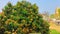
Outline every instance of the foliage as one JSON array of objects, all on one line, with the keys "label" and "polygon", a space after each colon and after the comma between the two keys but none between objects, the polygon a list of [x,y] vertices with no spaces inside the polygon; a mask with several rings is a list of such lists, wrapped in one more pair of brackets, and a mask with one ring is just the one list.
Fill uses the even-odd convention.
[{"label": "foliage", "polygon": [[60,34],[60,32],[57,31],[53,29],[51,31],[50,29],[50,34]]},{"label": "foliage", "polygon": [[52,14],[51,13],[50,18],[55,18],[54,14]]},{"label": "foliage", "polygon": [[[4,31],[5,34],[11,34],[14,33],[14,34],[29,34],[29,33],[41,33],[41,34],[49,34],[49,25],[48,25],[48,22],[47,22],[43,20],[43,18],[42,15],[38,14],[38,8],[36,4],[31,4],[32,3],[26,2],[26,1],[17,2],[17,4],[16,5],[12,5],[11,3],[9,3],[5,6],[5,8],[3,9],[3,12],[4,12],[4,16],[3,15],[0,15],[0,22],[2,24],[2,26],[0,26],[0,28],[3,26],[5,30]],[[3,22],[3,24],[2,23]],[[3,25],[3,24],[5,24]]]}]

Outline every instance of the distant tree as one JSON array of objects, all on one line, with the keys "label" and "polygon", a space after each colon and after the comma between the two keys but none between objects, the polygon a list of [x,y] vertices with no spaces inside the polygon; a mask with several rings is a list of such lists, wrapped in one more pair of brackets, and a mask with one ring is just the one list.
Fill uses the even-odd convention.
[{"label": "distant tree", "polygon": [[56,15],[52,14],[51,13],[50,18],[55,18],[55,16]]},{"label": "distant tree", "polygon": [[55,13],[55,17],[56,19],[60,19],[60,8],[57,8]]}]

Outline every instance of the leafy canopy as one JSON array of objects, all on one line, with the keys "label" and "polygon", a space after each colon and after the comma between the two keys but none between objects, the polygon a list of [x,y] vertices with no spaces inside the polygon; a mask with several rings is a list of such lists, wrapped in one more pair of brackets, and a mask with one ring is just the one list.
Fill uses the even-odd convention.
[{"label": "leafy canopy", "polygon": [[[1,27],[3,26],[3,28],[5,29],[4,33],[10,33],[11,34],[11,33],[15,33],[15,34],[29,34],[29,33],[41,33],[41,34],[49,34],[49,25],[48,25],[48,22],[44,21],[42,15],[38,14],[38,8],[36,4],[31,4],[31,3],[25,1],[17,2],[17,4],[16,5],[12,5],[10,2],[4,7],[3,12],[4,12],[4,16],[3,15],[0,16],[0,22],[2,25],[0,26]],[[3,24],[2,24],[3,21]],[[4,24],[4,25],[3,25]]]}]

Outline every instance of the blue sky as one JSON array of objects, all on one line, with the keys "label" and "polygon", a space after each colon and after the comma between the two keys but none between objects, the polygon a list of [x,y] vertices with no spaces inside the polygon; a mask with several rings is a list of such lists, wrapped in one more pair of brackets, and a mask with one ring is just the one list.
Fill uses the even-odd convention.
[{"label": "blue sky", "polygon": [[[26,0],[28,1],[32,3],[32,4],[36,3],[39,8],[39,12],[42,13],[45,11],[47,11],[51,14],[53,14],[54,13],[56,8],[59,7],[60,7],[60,0]],[[5,5],[9,2],[11,2],[13,5],[17,3],[17,1],[21,1],[19,0],[0,0],[0,11],[2,11],[2,7],[3,9]]]}]

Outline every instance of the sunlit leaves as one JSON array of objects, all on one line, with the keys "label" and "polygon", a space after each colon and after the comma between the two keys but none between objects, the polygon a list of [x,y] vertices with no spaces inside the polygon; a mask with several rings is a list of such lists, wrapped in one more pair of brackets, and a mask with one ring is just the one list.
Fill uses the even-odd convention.
[{"label": "sunlit leaves", "polygon": [[[43,20],[42,15],[40,15],[38,14],[38,8],[36,4],[31,4],[32,3],[26,2],[26,1],[17,2],[17,4],[16,5],[12,5],[11,3],[9,3],[5,6],[5,8],[3,9],[4,15],[0,15],[0,21],[4,23],[4,26],[6,30],[5,30],[5,33],[7,31],[7,32],[14,33],[14,34],[17,33],[17,34],[29,34],[29,33],[35,33],[35,32],[38,33],[38,32],[43,33],[45,31],[45,33],[44,34],[47,33],[47,30],[49,30],[49,25],[47,25],[47,22],[44,22],[44,20]],[[3,22],[4,21],[4,22]]]}]

